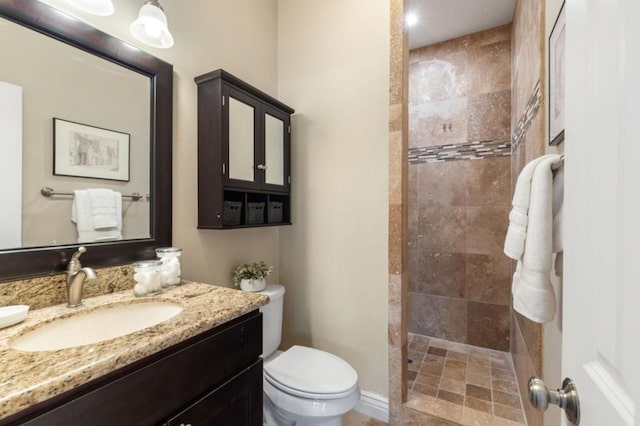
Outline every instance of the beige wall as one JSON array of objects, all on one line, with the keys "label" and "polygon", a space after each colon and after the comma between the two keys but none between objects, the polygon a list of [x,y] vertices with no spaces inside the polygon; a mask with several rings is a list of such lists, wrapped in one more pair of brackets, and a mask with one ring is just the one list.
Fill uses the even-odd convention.
[{"label": "beige wall", "polygon": [[[546,97],[545,70],[546,66],[545,49],[545,13],[544,4],[536,0],[518,0],[513,22],[512,115],[512,187],[525,164],[547,152],[546,121]],[[550,335],[546,332],[553,324],[543,326],[528,319],[512,310],[512,339],[511,349],[522,401],[527,401],[527,380],[533,375],[544,376],[543,366],[556,361],[543,358],[549,354],[543,351],[543,341]],[[524,408],[528,425],[543,425],[545,415],[533,408],[531,404],[525,403]]]},{"label": "beige wall", "polygon": [[[278,281],[278,228],[218,231],[197,229],[197,121],[195,76],[220,68],[227,70],[271,95],[277,95],[277,0],[238,0],[234,1],[190,0],[187,5],[180,0],[166,0],[162,1],[175,42],[174,48],[163,50],[145,46],[133,39],[128,30],[143,2],[114,0],[116,13],[110,17],[98,17],[72,12],[93,25],[133,44],[174,65],[173,158],[173,242],[184,249],[183,259],[183,277],[192,280],[230,286],[230,274],[234,265],[242,261],[260,259],[277,267],[268,281]],[[62,0],[47,0],[62,9],[71,10]]]},{"label": "beige wall", "polygon": [[279,0],[279,25],[279,98],[297,109],[293,121],[292,150],[293,226],[281,230],[281,282],[286,286],[285,309],[284,348],[294,344],[309,344],[332,352],[348,361],[359,373],[361,389],[383,395],[387,394],[387,243],[388,175],[389,5],[388,1],[346,0]]}]

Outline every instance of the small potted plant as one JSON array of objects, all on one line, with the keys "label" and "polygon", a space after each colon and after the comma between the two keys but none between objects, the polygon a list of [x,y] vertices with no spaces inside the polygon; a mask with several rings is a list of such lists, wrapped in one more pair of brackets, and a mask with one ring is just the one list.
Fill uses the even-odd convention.
[{"label": "small potted plant", "polygon": [[234,285],[239,287],[245,291],[255,292],[263,290],[266,286],[265,278],[272,272],[273,268],[272,266],[268,266],[264,261],[256,261],[254,262],[244,263],[239,265],[234,268],[232,276]]}]

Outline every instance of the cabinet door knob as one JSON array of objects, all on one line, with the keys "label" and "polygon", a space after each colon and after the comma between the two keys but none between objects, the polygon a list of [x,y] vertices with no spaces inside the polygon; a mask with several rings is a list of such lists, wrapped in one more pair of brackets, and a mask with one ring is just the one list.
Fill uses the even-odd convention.
[{"label": "cabinet door knob", "polygon": [[258,164],[257,167],[260,170],[267,170],[268,166],[263,164]]}]

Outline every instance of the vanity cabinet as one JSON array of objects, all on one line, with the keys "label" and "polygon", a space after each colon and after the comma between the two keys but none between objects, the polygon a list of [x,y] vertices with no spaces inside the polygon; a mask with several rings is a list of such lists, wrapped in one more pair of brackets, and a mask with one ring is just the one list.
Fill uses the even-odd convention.
[{"label": "vanity cabinet", "polygon": [[202,229],[216,229],[290,224],[290,138],[291,132],[290,117],[294,110],[281,102],[223,70],[218,70],[195,78],[198,89],[198,227]]},{"label": "vanity cabinet", "polygon": [[112,373],[8,418],[0,420],[0,424],[52,425],[176,425],[257,426],[262,424],[262,318],[258,311],[254,311]]}]

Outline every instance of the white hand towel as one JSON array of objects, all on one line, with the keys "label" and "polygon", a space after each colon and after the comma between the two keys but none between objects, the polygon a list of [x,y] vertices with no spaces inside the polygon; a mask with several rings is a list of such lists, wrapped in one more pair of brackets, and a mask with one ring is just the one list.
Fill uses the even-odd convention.
[{"label": "white hand towel", "polygon": [[74,190],[74,198],[72,204],[71,220],[76,224],[78,232],[78,243],[120,240],[122,239],[122,208],[121,195],[117,192],[113,192],[115,207],[115,214],[117,218],[115,227],[95,230],[93,220],[94,217],[90,199],[89,190]]},{"label": "white hand towel", "polygon": [[522,256],[527,232],[527,228],[529,219],[528,214],[531,192],[531,181],[537,165],[546,158],[551,157],[547,155],[535,159],[529,162],[522,170],[517,180],[512,203],[512,209],[509,215],[509,224],[505,240],[504,253],[509,257],[515,260],[519,260]]},{"label": "white hand towel", "polygon": [[78,232],[93,231],[93,226],[90,203],[88,191],[86,190],[74,190],[74,198],[72,204],[71,220],[76,223]]},{"label": "white hand towel", "polygon": [[108,231],[78,231],[78,243],[89,242],[94,242],[113,241],[122,240],[123,238],[121,232],[116,230],[112,230]]},{"label": "white hand towel", "polygon": [[552,154],[547,156],[537,163],[531,181],[531,191],[528,214],[528,223],[523,256],[518,262],[512,285],[514,309],[534,322],[544,323],[551,321],[555,315],[556,305],[555,293],[550,280],[550,273],[552,265],[553,227],[553,176],[552,165],[560,161],[560,155]]},{"label": "white hand towel", "polygon": [[107,228],[114,228],[118,227],[118,219],[116,211],[116,197],[114,191],[107,189],[88,189],[89,196],[94,230],[99,230]]}]

